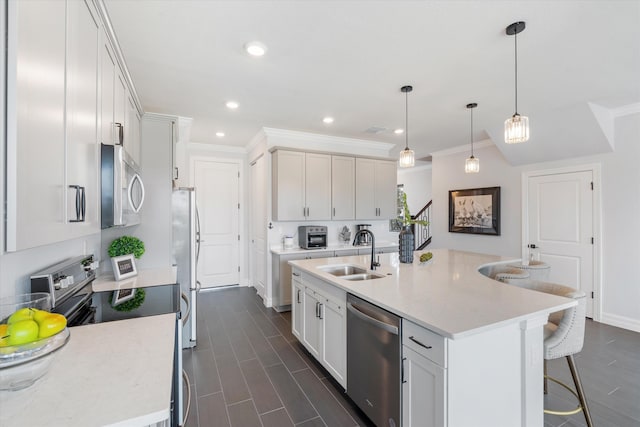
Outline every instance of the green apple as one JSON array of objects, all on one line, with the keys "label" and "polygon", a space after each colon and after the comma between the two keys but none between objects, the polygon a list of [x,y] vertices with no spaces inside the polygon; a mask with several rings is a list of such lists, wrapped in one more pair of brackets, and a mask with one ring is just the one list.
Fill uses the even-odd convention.
[{"label": "green apple", "polygon": [[23,320],[17,321],[8,325],[7,332],[8,336],[7,343],[11,346],[24,344],[38,340],[39,325],[33,320],[27,319],[29,320]]},{"label": "green apple", "polygon": [[31,318],[39,324],[41,323],[43,319],[44,319],[51,314],[50,312],[34,308],[32,312],[33,316],[34,317]]},{"label": "green apple", "polygon": [[38,338],[46,338],[54,335],[61,331],[66,327],[67,321],[63,315],[55,313],[48,313],[38,322],[39,328]]},{"label": "green apple", "polygon": [[31,320],[33,317],[34,309],[30,308],[21,308],[16,311],[10,316],[8,320],[8,324],[11,324],[19,321],[26,320]]}]

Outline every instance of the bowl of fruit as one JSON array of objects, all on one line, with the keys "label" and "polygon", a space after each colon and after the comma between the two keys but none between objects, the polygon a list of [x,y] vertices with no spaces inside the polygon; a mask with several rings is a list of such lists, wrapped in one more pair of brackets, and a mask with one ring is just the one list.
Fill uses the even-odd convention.
[{"label": "bowl of fruit", "polygon": [[66,318],[62,315],[49,312],[51,304],[50,295],[46,293],[30,293],[0,299],[0,390],[18,390],[30,386],[47,372],[54,358],[55,352],[61,348],[68,342],[70,335],[66,325]]}]

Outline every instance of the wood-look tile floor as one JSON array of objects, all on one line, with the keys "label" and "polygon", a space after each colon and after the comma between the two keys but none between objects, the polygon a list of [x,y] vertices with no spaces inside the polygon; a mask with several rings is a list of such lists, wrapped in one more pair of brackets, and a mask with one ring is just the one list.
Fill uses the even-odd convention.
[{"label": "wood-look tile floor", "polygon": [[[200,293],[198,303],[198,344],[196,348],[183,351],[185,369],[190,377],[192,400],[187,426],[206,427],[298,426],[311,427],[368,426],[372,425],[346,396],[340,386],[331,379],[329,374],[306,352],[291,333],[291,312],[280,313],[265,307],[253,288],[233,287],[214,291]],[[640,427],[640,334],[593,322],[588,320],[584,349],[576,358],[596,427]],[[556,408],[571,408],[576,404],[568,393],[551,383],[550,392],[545,398],[545,405]],[[580,413],[569,417],[545,415],[545,427],[585,426],[584,417]],[[571,384],[571,377],[564,358],[549,362],[549,374]]]}]

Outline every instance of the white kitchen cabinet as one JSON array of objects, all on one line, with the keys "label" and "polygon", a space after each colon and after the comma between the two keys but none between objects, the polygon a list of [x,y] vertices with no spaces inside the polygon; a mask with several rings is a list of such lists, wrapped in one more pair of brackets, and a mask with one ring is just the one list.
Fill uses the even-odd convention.
[{"label": "white kitchen cabinet", "polygon": [[[324,282],[313,278],[294,269],[292,274],[296,301],[294,301],[292,331],[307,349],[327,370],[339,384],[346,388],[346,292]],[[302,298],[299,304],[298,295]]]},{"label": "white kitchen cabinet", "polygon": [[320,258],[327,258],[332,256],[333,252],[309,252],[305,253],[272,255],[272,304],[277,311],[285,311],[292,302],[292,269],[287,261]]},{"label": "white kitchen cabinet", "polygon": [[277,221],[306,220],[331,220],[331,155],[280,150],[276,150],[272,155],[272,167],[273,219]]},{"label": "white kitchen cabinet", "polygon": [[355,157],[331,156],[331,194],[332,220],[351,220],[355,219]]},{"label": "white kitchen cabinet", "polygon": [[300,274],[297,273],[292,276],[293,296],[293,300],[291,305],[292,309],[292,334],[302,341],[303,332],[302,328],[303,324],[304,306],[304,286],[301,281]]},{"label": "white kitchen cabinet", "polygon": [[370,159],[364,158],[356,158],[356,179],[355,183],[356,193],[356,219],[388,219],[397,217],[397,187],[397,178],[396,163],[392,161]]},{"label": "white kitchen cabinet", "polygon": [[[36,1],[9,1],[8,9],[7,120],[7,251],[14,251],[65,240],[99,231],[98,212],[97,96],[99,22],[92,2]],[[73,222],[83,217],[85,222]]]},{"label": "white kitchen cabinet", "polygon": [[114,100],[117,68],[117,62],[110,43],[106,35],[103,30],[102,36],[101,49],[101,99],[100,142],[104,144],[114,145],[116,142],[117,131],[116,133],[114,116],[115,98]]},{"label": "white kitchen cabinet", "polygon": [[403,427],[438,427],[445,426],[445,408],[444,404],[446,392],[445,385],[445,369],[439,366],[409,347],[403,345],[403,371],[404,375],[402,389],[402,413]]},{"label": "white kitchen cabinet", "polygon": [[140,117],[134,102],[128,90],[126,92],[126,101],[125,105],[126,109],[124,128],[125,135],[124,140],[124,147],[127,152],[133,161],[135,165],[140,166],[141,162],[141,148],[140,125]]},{"label": "white kitchen cabinet", "polygon": [[67,2],[67,42],[66,75],[66,175],[67,222],[70,223],[68,238],[93,234],[100,230],[99,158],[98,131],[98,86],[101,28],[99,18],[91,0]]}]

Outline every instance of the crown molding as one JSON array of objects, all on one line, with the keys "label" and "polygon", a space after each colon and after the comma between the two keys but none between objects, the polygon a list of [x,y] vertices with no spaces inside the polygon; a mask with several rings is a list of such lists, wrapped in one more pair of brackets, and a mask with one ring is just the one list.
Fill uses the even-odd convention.
[{"label": "crown molding", "polygon": [[[431,153],[432,157],[441,157],[464,152],[469,152],[470,148],[470,144],[462,145],[446,149],[434,152]],[[478,142],[474,142],[474,150],[482,149],[487,147],[496,146],[491,139],[486,139]]]},{"label": "crown molding", "polygon": [[317,150],[341,153],[359,154],[382,157],[390,157],[390,150],[394,148],[395,144],[382,142],[334,136],[266,127],[261,130],[267,138],[267,146],[270,147],[280,146],[298,148],[308,150]]}]

